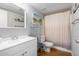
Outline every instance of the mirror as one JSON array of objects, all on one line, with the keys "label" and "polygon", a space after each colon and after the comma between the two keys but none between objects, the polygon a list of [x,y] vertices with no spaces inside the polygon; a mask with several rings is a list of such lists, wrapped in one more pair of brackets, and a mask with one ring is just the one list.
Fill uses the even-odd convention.
[{"label": "mirror", "polygon": [[25,11],[21,8],[17,6],[12,3],[0,3],[0,28],[24,28],[24,22],[25,24],[24,19],[24,18],[25,14],[24,16],[25,12],[24,14]]}]

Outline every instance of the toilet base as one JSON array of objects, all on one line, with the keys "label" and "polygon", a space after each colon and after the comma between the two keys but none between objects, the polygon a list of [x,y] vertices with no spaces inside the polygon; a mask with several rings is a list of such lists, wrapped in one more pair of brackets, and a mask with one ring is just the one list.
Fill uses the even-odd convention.
[{"label": "toilet base", "polygon": [[42,48],[45,50],[43,51],[50,52],[51,49],[46,47]]}]

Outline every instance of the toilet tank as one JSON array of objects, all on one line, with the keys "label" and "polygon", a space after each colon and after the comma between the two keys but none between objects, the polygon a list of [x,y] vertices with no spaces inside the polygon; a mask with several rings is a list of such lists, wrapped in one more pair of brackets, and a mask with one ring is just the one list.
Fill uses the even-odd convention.
[{"label": "toilet tank", "polygon": [[41,35],[40,41],[41,43],[45,41],[45,35]]}]

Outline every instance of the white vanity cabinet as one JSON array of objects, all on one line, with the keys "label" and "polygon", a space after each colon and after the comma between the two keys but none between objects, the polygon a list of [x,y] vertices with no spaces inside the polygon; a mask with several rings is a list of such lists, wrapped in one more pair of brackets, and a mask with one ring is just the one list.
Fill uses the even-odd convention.
[{"label": "white vanity cabinet", "polygon": [[35,39],[31,40],[30,40],[17,45],[3,50],[0,50],[0,56],[36,56],[37,54],[37,40]]}]

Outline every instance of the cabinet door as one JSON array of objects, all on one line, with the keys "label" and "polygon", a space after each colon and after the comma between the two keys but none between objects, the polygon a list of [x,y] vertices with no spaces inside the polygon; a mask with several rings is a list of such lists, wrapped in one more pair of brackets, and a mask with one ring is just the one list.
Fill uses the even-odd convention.
[{"label": "cabinet door", "polygon": [[0,9],[0,28],[4,28],[7,27],[7,11]]},{"label": "cabinet door", "polygon": [[[26,48],[22,50],[18,53],[14,55],[16,56],[36,56],[37,54],[37,40],[32,40],[28,42],[27,42],[25,46],[24,44],[24,48]],[[22,45],[22,47],[23,47],[23,46]]]},{"label": "cabinet door", "polygon": [[37,49],[35,48],[30,48],[29,50],[24,52],[24,56],[36,56],[37,54]]},{"label": "cabinet door", "polygon": [[27,50],[25,50],[24,55],[25,56],[36,56],[37,54],[37,40],[32,40],[32,42],[31,40]]}]

